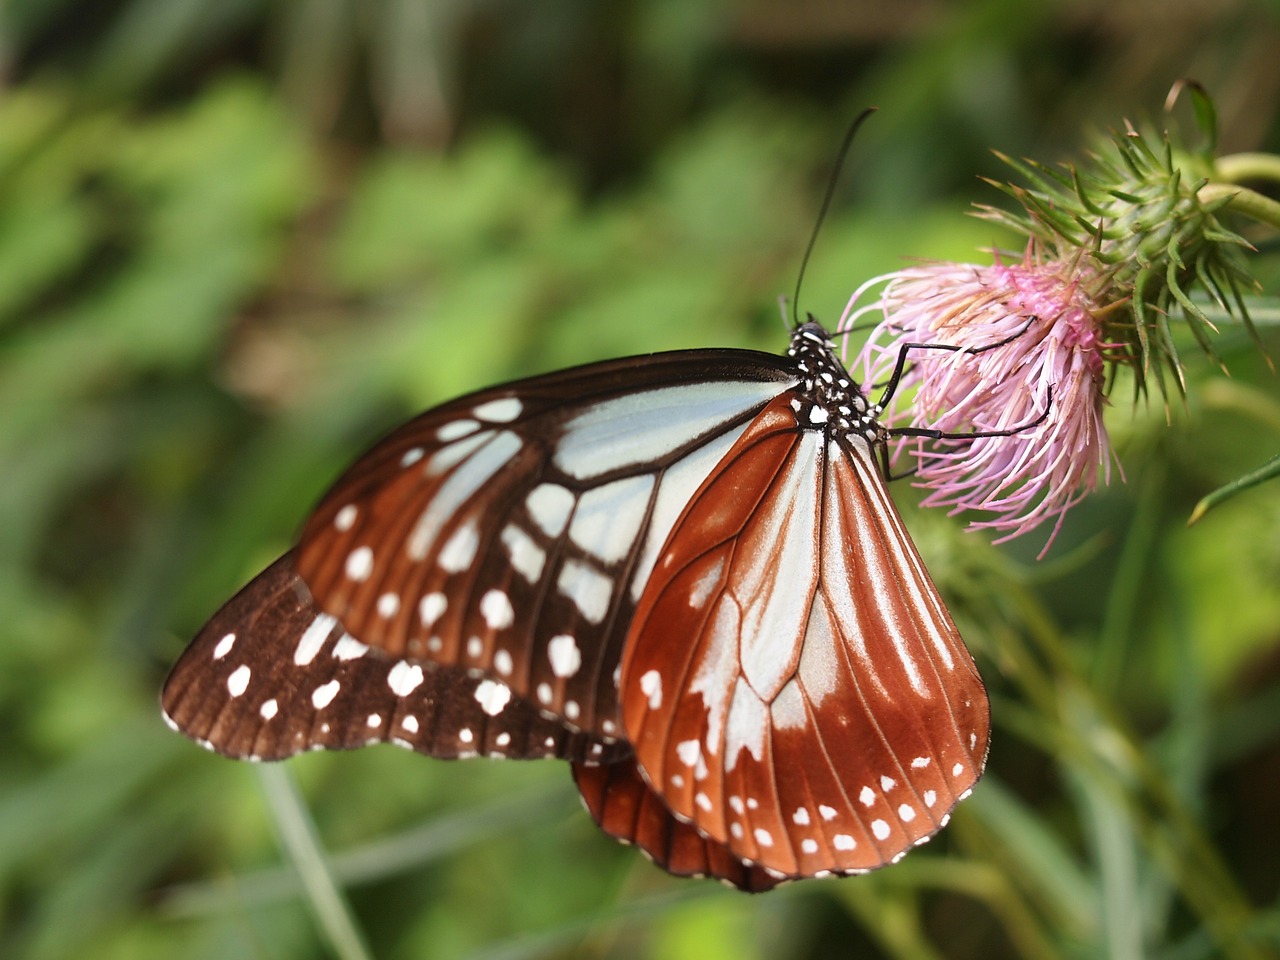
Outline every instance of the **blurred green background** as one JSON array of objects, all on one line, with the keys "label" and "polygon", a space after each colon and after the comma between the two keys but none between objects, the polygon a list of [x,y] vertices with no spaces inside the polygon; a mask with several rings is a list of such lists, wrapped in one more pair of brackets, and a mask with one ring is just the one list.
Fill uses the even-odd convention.
[{"label": "blurred green background", "polygon": [[[990,149],[1052,162],[1081,156],[1088,133],[1157,114],[1172,82],[1193,75],[1218,98],[1224,151],[1280,149],[1280,4],[1263,0],[871,2],[508,0],[12,0],[0,8],[0,854],[0,956],[18,958],[303,958],[335,955],[278,843],[260,770],[207,754],[162,726],[155,697],[169,665],[212,610],[289,544],[311,504],[354,452],[416,409],[495,381],[607,356],[693,346],[784,347],[776,296],[790,292],[836,146],[852,116],[874,103],[810,268],[801,306],[831,322],[859,282],[918,257],[970,258],[1001,238],[965,210],[999,196],[978,178],[1003,174]],[[561,763],[440,763],[386,747],[289,763],[371,954],[379,958],[548,957],[761,958],[1262,957],[1280,954],[1280,485],[1262,486],[1185,528],[1195,500],[1280,450],[1280,396],[1274,374],[1233,325],[1219,338],[1230,379],[1190,350],[1186,405],[1132,409],[1120,393],[1109,420],[1127,478],[1073,512],[1047,560],[1035,563],[1040,535],[996,550],[949,518],[912,511],[909,483],[894,490],[992,690],[995,727],[988,777],[938,838],[897,866],[863,878],[798,883],[758,898],[667,876],[594,830]],[[1280,256],[1253,232],[1264,293],[1280,294]],[[1276,300],[1262,297],[1255,311],[1273,357],[1280,356]]]}]

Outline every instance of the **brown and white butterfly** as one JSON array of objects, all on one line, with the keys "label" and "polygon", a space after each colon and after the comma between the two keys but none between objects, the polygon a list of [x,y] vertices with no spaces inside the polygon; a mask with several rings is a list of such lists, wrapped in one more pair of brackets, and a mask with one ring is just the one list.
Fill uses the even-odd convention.
[{"label": "brown and white butterfly", "polygon": [[818,323],[799,325],[785,357],[740,350],[685,351],[604,362],[492,388],[427,411],[381,440],[343,474],[306,522],[299,542],[218,612],[179,660],[163,692],[164,713],[174,727],[216,752],[239,758],[276,759],[304,750],[393,741],[434,757],[567,758],[589,812],[609,835],[636,844],[673,874],[716,876],[744,889],[762,890],[784,879],[864,872],[894,861],[939,830],[982,773],[989,736],[989,705],[981,680],[889,497],[879,457],[889,436]]}]

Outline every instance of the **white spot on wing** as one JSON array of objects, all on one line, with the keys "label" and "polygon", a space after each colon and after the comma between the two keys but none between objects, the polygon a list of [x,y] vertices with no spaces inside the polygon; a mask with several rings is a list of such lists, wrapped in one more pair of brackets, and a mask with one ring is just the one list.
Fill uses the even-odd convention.
[{"label": "white spot on wing", "polygon": [[386,592],[379,596],[376,605],[377,613],[384,619],[390,619],[399,611],[400,603],[399,595],[393,592]]},{"label": "white spot on wing", "polygon": [[494,653],[493,660],[493,664],[496,671],[501,675],[508,676],[513,672],[513,660],[511,655],[506,649],[499,649]]},{"label": "white spot on wing", "polygon": [[362,582],[368,579],[373,569],[373,552],[369,546],[361,546],[352,551],[348,556],[345,563],[345,573],[348,578],[357,582]]},{"label": "white spot on wing", "polygon": [[754,836],[757,843],[763,847],[771,847],[774,843],[771,835],[766,829],[757,827],[754,831]]},{"label": "white spot on wing", "polygon": [[401,728],[410,733],[416,733],[420,730],[419,722],[415,716],[411,714],[405,716],[401,721]]},{"label": "white spot on wing", "polygon": [[812,855],[818,851],[818,844],[813,838],[804,838],[801,843],[801,848],[804,853]]},{"label": "white spot on wing", "polygon": [[872,833],[877,839],[882,841],[888,838],[891,832],[889,825],[882,819],[876,819],[871,824]]},{"label": "white spot on wing", "polygon": [[491,589],[482,596],[480,603],[480,612],[486,623],[491,630],[500,630],[511,626],[514,621],[514,611],[508,595],[503,591],[495,589]]},{"label": "white spot on wing", "polygon": [[473,409],[473,414],[481,419],[493,422],[508,423],[519,417],[523,409],[521,401],[515,397],[506,397],[488,401],[479,405]]},{"label": "white spot on wing", "polygon": [[441,549],[438,559],[441,568],[450,573],[459,573],[468,569],[475,557],[479,544],[479,537],[474,520],[470,520],[457,529]]},{"label": "white spot on wing", "polygon": [[217,661],[222,659],[230,652],[234,645],[236,638],[236,634],[231,632],[222,637],[217,644],[213,652],[213,660]]},{"label": "white spot on wing", "polygon": [[836,809],[824,804],[820,804],[818,810],[824,821],[832,821],[837,815],[837,811]]},{"label": "white spot on wing", "polygon": [[960,777],[964,772],[964,767],[962,763],[958,762],[954,764],[951,772],[953,777]]},{"label": "white spot on wing", "polygon": [[236,698],[244,694],[247,689],[251,676],[251,669],[246,665],[241,664],[227,678],[227,687],[231,697]]},{"label": "white spot on wing", "polygon": [[419,614],[422,624],[428,628],[434,625],[447,608],[447,598],[443,593],[433,592],[423,596],[419,603]]},{"label": "white spot on wing", "polygon": [[444,423],[437,431],[437,439],[447,443],[469,435],[479,429],[479,425],[476,421],[464,418]]},{"label": "white spot on wing", "polygon": [[424,675],[422,667],[404,660],[400,660],[393,665],[387,676],[387,684],[398,697],[407,697],[424,682]]},{"label": "white spot on wing", "polygon": [[803,807],[799,807],[794,812],[792,816],[793,822],[797,825],[804,826],[809,825],[811,821],[809,811]]},{"label": "white spot on wing", "polygon": [[926,790],[922,796],[927,807],[931,808],[935,805],[936,799],[936,792],[932,790]]},{"label": "white spot on wing", "polygon": [[260,716],[265,720],[269,720],[273,718],[277,715],[279,709],[277,700],[274,698],[264,701],[259,710]]},{"label": "white spot on wing", "polygon": [[931,761],[929,757],[921,756],[913,759],[911,763],[912,768],[917,769],[927,768]]},{"label": "white spot on wing", "polygon": [[338,621],[330,615],[321,613],[314,618],[303,633],[294,654],[294,663],[299,666],[305,666],[312,662],[335,625]]},{"label": "white spot on wing", "polygon": [[892,778],[886,775],[882,775],[880,781],[881,787],[883,791],[887,792],[893,789],[896,785],[896,781]]},{"label": "white spot on wing", "polygon": [[905,823],[911,822],[915,818],[916,814],[915,809],[908,804],[904,803],[899,807],[898,812],[899,818]]},{"label": "white spot on wing", "polygon": [[857,843],[852,836],[847,834],[837,834],[832,837],[833,846],[838,850],[847,851],[855,849]]},{"label": "white spot on wing", "polygon": [[560,634],[555,636],[549,641],[547,651],[553,673],[556,677],[565,678],[575,675],[581,666],[581,654],[574,638],[566,634]]},{"label": "white spot on wing", "polygon": [[528,583],[535,583],[541,575],[546,561],[546,553],[526,532],[515,526],[510,524],[505,527],[500,535],[500,540],[507,549],[512,566]]},{"label": "white spot on wing", "polygon": [[676,753],[681,763],[687,766],[693,766],[701,756],[701,745],[699,741],[695,739],[688,740],[679,742],[676,747]]},{"label": "white spot on wing", "polygon": [[649,709],[656,710],[661,707],[663,694],[661,676],[657,670],[651,669],[642,675],[639,682],[641,690],[647,698]]},{"label": "white spot on wing", "polygon": [[710,812],[713,807],[711,800],[704,792],[698,792],[695,796],[695,804],[701,809],[706,812]]},{"label": "white spot on wing", "polygon": [[870,786],[864,786],[859,794],[859,799],[864,805],[869,807],[875,804],[877,799],[877,795]]},{"label": "white spot on wing", "polygon": [[314,707],[318,710],[327,707],[337,695],[341,687],[340,681],[334,679],[318,687],[313,691],[311,699]]},{"label": "white spot on wing", "polygon": [[348,661],[362,658],[368,651],[368,646],[356,640],[350,634],[344,633],[334,647],[332,653],[333,657],[341,661]]},{"label": "white spot on wing", "polygon": [[420,461],[424,455],[424,450],[420,447],[413,447],[406,451],[401,457],[400,464],[402,468],[406,468]]},{"label": "white spot on wing", "polygon": [[335,529],[341,532],[346,532],[352,528],[358,516],[358,508],[353,504],[347,504],[340,509],[335,515],[333,523]]},{"label": "white spot on wing", "polygon": [[487,679],[482,681],[477,685],[474,696],[484,712],[490,716],[496,716],[501,713],[511,699],[511,692],[509,687],[502,683]]}]

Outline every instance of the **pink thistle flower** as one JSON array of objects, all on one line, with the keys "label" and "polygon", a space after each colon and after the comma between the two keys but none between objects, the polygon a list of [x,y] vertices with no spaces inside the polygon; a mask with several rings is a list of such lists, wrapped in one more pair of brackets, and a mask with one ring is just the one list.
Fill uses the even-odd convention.
[{"label": "pink thistle flower", "polygon": [[[887,425],[910,418],[910,428],[955,433],[1014,431],[1010,435],[935,441],[904,437],[894,456],[909,445],[918,459],[917,484],[930,491],[922,505],[992,513],[994,518],[975,521],[971,527],[1007,531],[996,543],[1026,533],[1049,519],[1055,521],[1045,551],[1056,534],[1066,511],[1110,477],[1111,451],[1102,416],[1106,344],[1101,340],[1099,318],[1104,312],[1100,294],[1107,280],[1081,262],[1040,261],[1031,248],[1019,265],[928,264],[892,273],[864,284],[852,297],[837,329],[846,332],[865,315],[876,310],[883,315],[856,362],[863,366],[867,385],[887,382],[905,344],[945,345],[958,349],[913,346],[894,401],[916,387],[913,407],[894,402],[882,416]],[[883,284],[878,300],[856,307],[868,289]]]}]

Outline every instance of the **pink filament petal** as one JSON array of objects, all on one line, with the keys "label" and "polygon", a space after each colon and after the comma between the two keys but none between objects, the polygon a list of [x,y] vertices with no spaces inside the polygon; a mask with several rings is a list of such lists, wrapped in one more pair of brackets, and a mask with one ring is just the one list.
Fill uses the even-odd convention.
[{"label": "pink filament petal", "polygon": [[[855,362],[868,385],[882,384],[889,376],[905,343],[945,344],[962,349],[914,348],[896,397],[916,389],[912,408],[896,403],[884,415],[885,422],[957,433],[1015,430],[1011,436],[939,441],[930,447],[923,440],[905,439],[894,449],[895,457],[909,446],[918,460],[917,484],[928,491],[923,505],[993,514],[970,525],[1005,532],[998,542],[1026,533],[1047,520],[1055,522],[1050,544],[1066,511],[1110,476],[1111,450],[1102,417],[1105,350],[1095,318],[1101,305],[1090,288],[1099,285],[1077,263],[1041,262],[1030,251],[1020,264],[988,266],[944,263],[921,265],[878,278],[856,290],[838,326],[846,332],[867,315],[879,315],[879,321]],[[858,301],[876,285],[883,285],[878,298],[859,306]]]}]

